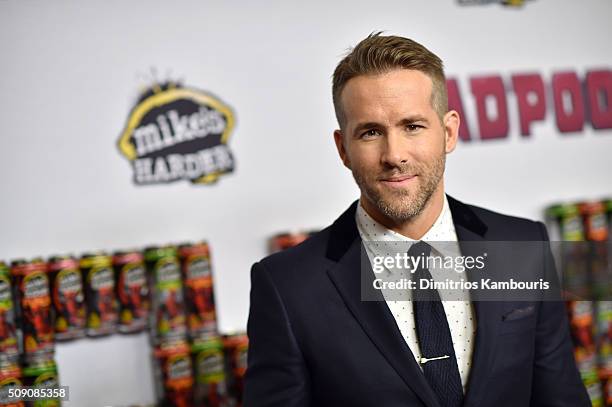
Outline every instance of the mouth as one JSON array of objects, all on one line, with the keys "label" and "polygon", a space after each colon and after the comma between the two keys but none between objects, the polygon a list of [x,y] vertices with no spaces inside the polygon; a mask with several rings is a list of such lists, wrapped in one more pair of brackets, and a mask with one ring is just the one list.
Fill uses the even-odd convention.
[{"label": "mouth", "polygon": [[390,187],[395,188],[403,187],[415,181],[418,175],[399,175],[391,177],[381,178],[380,181],[382,184]]}]

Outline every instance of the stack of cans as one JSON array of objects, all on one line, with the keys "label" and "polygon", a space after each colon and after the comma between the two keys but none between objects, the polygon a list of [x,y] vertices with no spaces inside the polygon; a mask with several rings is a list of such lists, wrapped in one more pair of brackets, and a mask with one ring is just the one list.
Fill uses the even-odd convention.
[{"label": "stack of cans", "polygon": [[612,405],[612,304],[610,300],[610,253],[609,240],[611,215],[609,201],[573,203],[550,206],[546,211],[550,229],[559,231],[552,235],[553,239],[561,240],[559,256],[562,280],[566,296],[576,361],[593,406]]},{"label": "stack of cans", "polygon": [[596,318],[595,323],[595,344],[597,351],[598,376],[602,386],[605,405],[612,405],[612,305],[610,301],[610,262],[612,255],[609,244],[610,228],[608,221],[607,202],[588,202],[580,205],[585,231],[585,236],[588,241],[588,265],[593,293],[593,307]]},{"label": "stack of cans", "polygon": [[152,299],[151,337],[154,349],[154,357],[158,395],[160,405],[169,406],[226,407],[238,405],[228,392],[227,378],[223,339],[218,332],[214,296],[210,249],[206,242],[192,244],[183,244],[179,246],[152,247],[145,249],[144,256],[150,283]]},{"label": "stack of cans", "polygon": [[[130,334],[149,329],[153,351],[158,405],[184,407],[234,407],[241,406],[248,340],[245,334],[221,336],[218,331],[210,248],[206,242],[174,246],[148,247],[143,252],[134,250],[116,252],[112,255],[102,252],[85,254],[78,258],[71,256],[52,256],[46,263],[42,259],[13,261],[10,268],[0,261],[0,390],[12,386],[58,386],[57,366],[54,360],[54,341],[69,341],[84,337],[99,337],[116,333]],[[7,404],[0,400],[0,405],[20,407],[30,405],[22,402]],[[44,407],[59,406],[59,401],[46,399]]]}]

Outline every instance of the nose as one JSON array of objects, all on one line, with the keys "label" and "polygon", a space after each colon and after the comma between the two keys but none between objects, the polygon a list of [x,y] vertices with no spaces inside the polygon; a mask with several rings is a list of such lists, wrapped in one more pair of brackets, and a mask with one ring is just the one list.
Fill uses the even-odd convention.
[{"label": "nose", "polygon": [[400,167],[407,162],[408,155],[405,138],[397,132],[392,131],[387,133],[383,145],[383,150],[381,156],[381,161],[383,165],[393,167]]}]

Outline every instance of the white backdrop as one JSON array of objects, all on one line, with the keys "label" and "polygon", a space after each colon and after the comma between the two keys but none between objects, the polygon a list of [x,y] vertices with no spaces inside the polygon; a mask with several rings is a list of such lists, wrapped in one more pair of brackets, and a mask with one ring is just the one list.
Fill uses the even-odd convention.
[{"label": "white backdrop", "polygon": [[[0,177],[2,189],[0,259],[136,247],[205,238],[211,243],[220,327],[225,331],[245,329],[247,319],[250,265],[265,255],[268,236],[288,229],[317,228],[327,225],[359,195],[349,172],[339,162],[331,136],[335,125],[331,100],[331,73],[346,49],[371,32],[379,29],[416,39],[444,58],[448,75],[458,78],[469,123],[476,125],[475,111],[468,85],[469,75],[500,73],[509,87],[511,73],[540,72],[548,84],[553,71],[575,70],[581,79],[588,68],[611,68],[612,1],[536,0],[517,10],[498,5],[461,7],[452,0],[323,2],[102,1],[32,1],[0,0]],[[503,141],[462,143],[448,160],[447,191],[459,199],[515,215],[541,219],[544,206],[556,201],[599,198],[612,195],[612,130],[594,131],[587,124],[582,134],[559,135],[556,128],[550,102],[546,121],[532,125],[532,137],[520,138],[516,103],[509,91],[510,137]],[[152,66],[157,68],[160,79],[183,79],[186,85],[213,92],[235,109],[237,124],[229,143],[236,160],[236,171],[213,186],[193,186],[185,182],[159,186],[134,187],[130,165],[115,146],[129,112]],[[115,337],[58,345],[57,356],[62,384],[69,385],[73,406],[117,405],[153,401],[148,344],[145,336]]]}]

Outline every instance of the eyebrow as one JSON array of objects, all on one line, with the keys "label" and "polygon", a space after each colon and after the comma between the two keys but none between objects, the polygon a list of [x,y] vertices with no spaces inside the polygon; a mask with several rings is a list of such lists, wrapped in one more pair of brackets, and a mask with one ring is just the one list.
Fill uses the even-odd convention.
[{"label": "eyebrow", "polygon": [[[411,124],[418,122],[422,122],[428,124],[429,122],[427,118],[421,115],[413,115],[402,119],[397,124],[403,126]],[[373,122],[365,122],[357,125],[354,130],[353,134],[357,134],[364,130],[379,127],[384,127],[379,124],[381,123]]]},{"label": "eyebrow", "polygon": [[375,122],[364,122],[366,123],[362,123],[358,124],[353,133],[354,134],[356,135],[357,134],[364,130],[373,128],[378,127],[380,127],[380,124]]},{"label": "eyebrow", "polygon": [[421,122],[426,124],[430,123],[426,117],[419,115],[415,115],[407,117],[401,120],[398,124],[403,125],[414,124],[412,123]]}]

